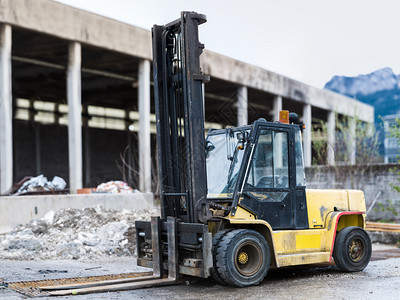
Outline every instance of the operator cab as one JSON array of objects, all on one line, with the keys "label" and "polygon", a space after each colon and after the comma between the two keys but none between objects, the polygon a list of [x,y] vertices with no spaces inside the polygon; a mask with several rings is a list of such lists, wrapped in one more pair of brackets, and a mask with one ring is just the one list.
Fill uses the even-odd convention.
[{"label": "operator cab", "polygon": [[265,220],[275,229],[295,229],[308,228],[308,223],[305,192],[305,180],[301,134],[302,124],[297,124],[293,121],[289,123],[288,112],[285,110],[280,122],[268,122],[264,119],[259,119],[252,124],[248,126],[216,130],[210,130],[206,142],[207,189],[208,188],[207,198],[218,206],[231,207],[225,211],[234,218],[238,206],[255,215],[257,219]]}]

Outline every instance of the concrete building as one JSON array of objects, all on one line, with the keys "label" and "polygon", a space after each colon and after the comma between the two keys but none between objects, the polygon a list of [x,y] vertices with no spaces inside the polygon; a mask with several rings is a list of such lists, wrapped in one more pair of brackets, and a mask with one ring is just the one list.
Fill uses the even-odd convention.
[{"label": "concrete building", "polygon": [[[57,175],[65,178],[73,192],[82,187],[94,186],[107,180],[122,179],[133,183],[143,191],[150,191],[156,146],[155,142],[154,109],[151,85],[151,32],[146,30],[48,0],[0,0],[0,192],[4,193],[15,182],[27,175],[45,174],[48,178]],[[364,122],[373,122],[373,107],[329,91],[318,89],[269,71],[210,51],[205,51],[202,57],[203,72],[211,76],[211,82],[205,86],[205,107],[206,127],[220,127],[240,125],[250,123],[261,116],[269,120],[276,120],[279,110],[284,109],[297,112],[305,123],[304,140],[305,164],[309,166],[312,160],[312,125],[322,120],[328,122],[328,163],[334,164],[335,114],[354,121],[354,117]]]},{"label": "concrete building", "polygon": [[399,142],[396,138],[391,136],[391,128],[398,126],[397,123],[396,119],[400,119],[400,113],[396,113],[398,114],[387,115],[383,117],[384,127],[385,132],[384,147],[385,151],[384,162],[387,163],[396,163],[399,161],[400,157],[400,146]]}]

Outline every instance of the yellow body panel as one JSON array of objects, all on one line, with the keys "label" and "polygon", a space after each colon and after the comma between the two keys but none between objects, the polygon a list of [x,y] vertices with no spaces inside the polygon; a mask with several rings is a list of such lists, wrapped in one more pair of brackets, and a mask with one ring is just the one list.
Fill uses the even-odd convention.
[{"label": "yellow body panel", "polygon": [[366,212],[366,206],[365,202],[364,193],[360,190],[347,190],[349,201],[349,210],[352,211],[359,211]]},{"label": "yellow body panel", "polygon": [[307,249],[320,249],[321,247],[321,234],[311,234],[309,235],[296,235],[296,249],[302,249],[300,250]]},{"label": "yellow body panel", "polygon": [[322,229],[313,229],[311,230],[289,230],[273,231],[273,237],[275,242],[277,254],[288,254],[302,252],[324,251],[324,241],[326,234],[326,230]]},{"label": "yellow body panel", "polygon": [[326,216],[328,213],[334,211],[335,206],[337,210],[344,211],[348,211],[348,195],[346,190],[310,190],[306,189],[306,197],[308,214],[309,228],[323,228],[325,224]]},{"label": "yellow body panel", "polygon": [[309,227],[312,228],[324,228],[326,223],[326,218],[329,213],[335,211],[344,211],[365,212],[366,210],[364,195],[363,191],[355,190],[321,190],[307,189],[306,193]]},{"label": "yellow body panel", "polygon": [[257,219],[256,218],[256,216],[250,212],[239,206],[238,207],[236,211],[235,216],[230,216],[230,218],[235,219],[253,220]]},{"label": "yellow body panel", "polygon": [[296,254],[282,255],[277,257],[277,263],[279,267],[291,266],[296,265],[314,264],[321,263],[326,263],[330,262],[330,253],[328,252],[312,252],[310,253],[304,253]]}]

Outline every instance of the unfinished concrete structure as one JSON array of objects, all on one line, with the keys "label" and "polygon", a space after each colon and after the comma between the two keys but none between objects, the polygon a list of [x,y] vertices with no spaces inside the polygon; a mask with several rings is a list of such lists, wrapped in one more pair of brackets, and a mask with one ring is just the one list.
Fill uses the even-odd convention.
[{"label": "unfinished concrete structure", "polygon": [[399,161],[400,153],[400,144],[397,138],[393,135],[393,131],[396,126],[398,126],[397,120],[400,119],[400,112],[396,113],[398,114],[387,115],[383,117],[384,127],[385,132],[384,145],[385,152],[384,159],[384,163],[396,163]]},{"label": "unfinished concrete structure", "polygon": [[[0,0],[0,192],[4,193],[16,181],[27,175],[43,173],[49,177],[59,175],[67,179],[72,192],[84,186],[94,186],[103,181],[114,179],[123,179],[134,183],[143,191],[151,191],[152,165],[151,157],[155,155],[155,131],[151,84],[151,32],[146,30],[48,0]],[[241,62],[210,51],[205,51],[202,57],[203,72],[211,76],[211,82],[205,85],[205,106],[206,128],[242,125],[261,117],[276,121],[279,110],[286,109],[299,113],[306,126],[304,133],[305,166],[312,165],[312,124],[322,120],[328,122],[328,164],[334,164],[335,120],[337,115],[366,122],[373,122],[373,107],[332,92],[315,88],[258,67]]]}]

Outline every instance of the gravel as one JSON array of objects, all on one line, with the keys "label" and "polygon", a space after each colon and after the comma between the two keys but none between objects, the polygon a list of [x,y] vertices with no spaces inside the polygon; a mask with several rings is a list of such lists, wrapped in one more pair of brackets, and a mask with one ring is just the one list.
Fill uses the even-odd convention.
[{"label": "gravel", "polygon": [[124,210],[120,211],[107,209],[100,205],[94,208],[76,209],[63,209],[57,212],[49,211],[42,219],[34,220],[27,224],[16,226],[11,233],[0,235],[0,259],[27,260],[62,259],[103,259],[101,258],[132,256],[135,252],[135,220],[150,220],[151,215],[159,215],[159,211],[140,211]]}]

